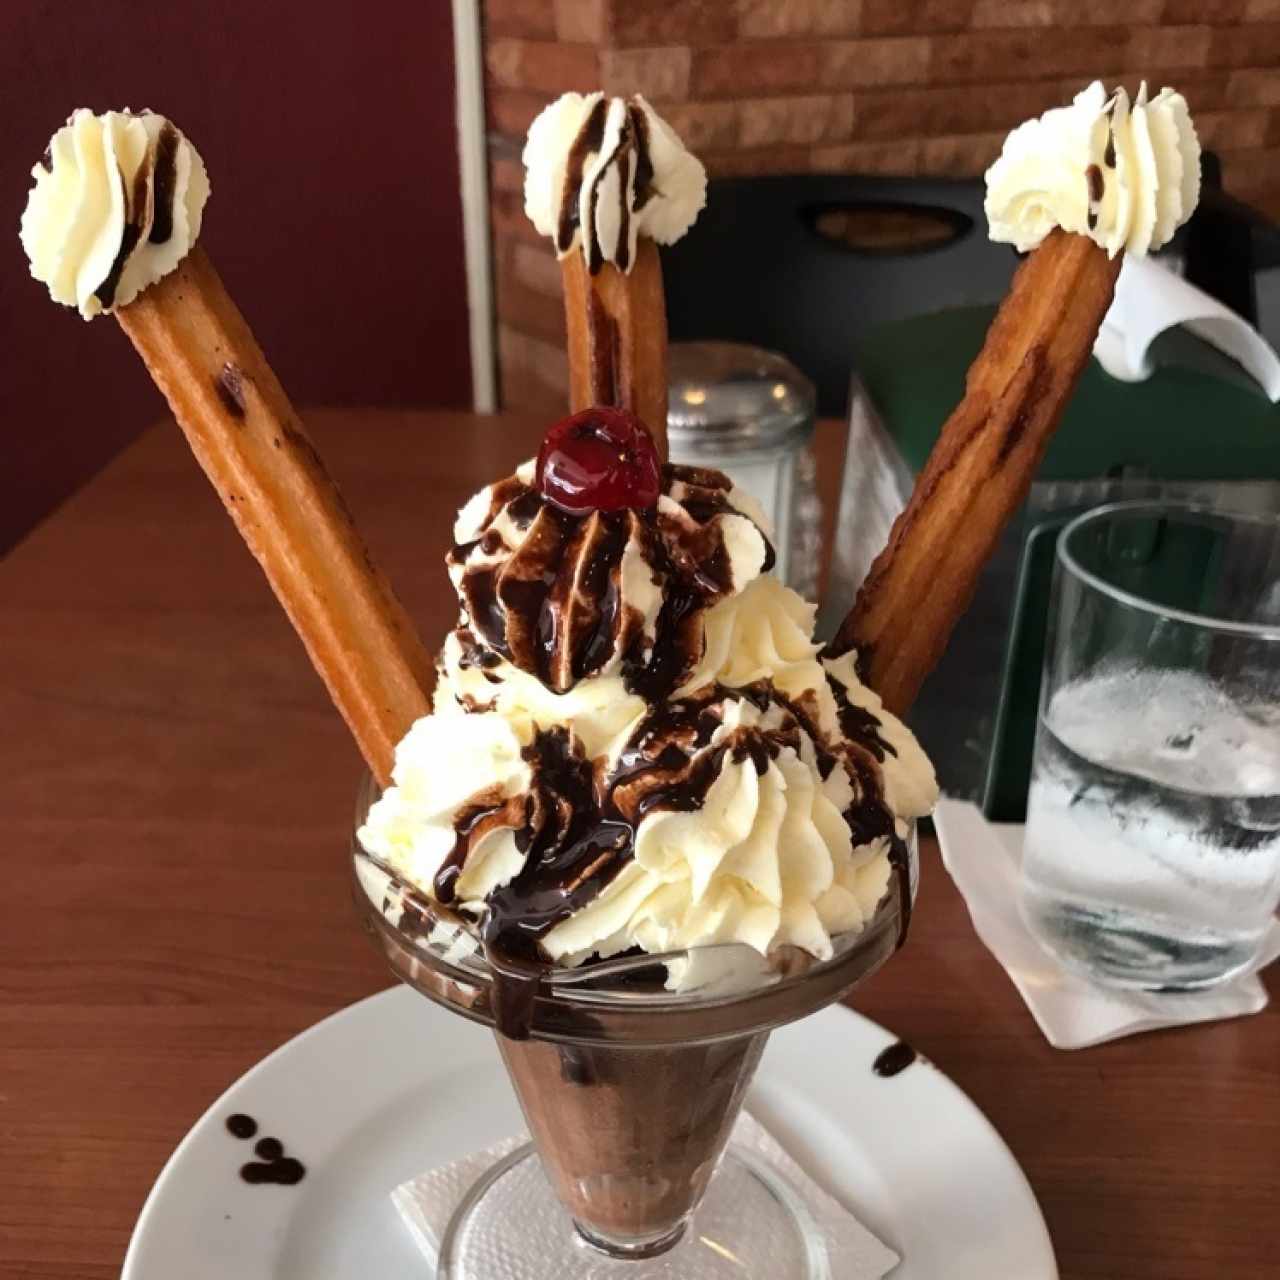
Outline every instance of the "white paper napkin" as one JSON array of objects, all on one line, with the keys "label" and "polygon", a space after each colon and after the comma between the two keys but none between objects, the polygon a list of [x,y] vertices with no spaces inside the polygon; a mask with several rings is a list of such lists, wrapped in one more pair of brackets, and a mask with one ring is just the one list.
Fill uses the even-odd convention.
[{"label": "white paper napkin", "polygon": [[[742,1112],[731,1137],[731,1144],[758,1157],[780,1172],[802,1197],[826,1238],[833,1274],[844,1280],[879,1280],[900,1263],[900,1257],[881,1242],[842,1205],[820,1188],[754,1118]],[[434,1270],[437,1264],[440,1239],[460,1200],[486,1169],[529,1140],[523,1134],[418,1176],[393,1190],[391,1199]],[[536,1273],[522,1269],[525,1264],[517,1258],[498,1280],[523,1280]],[[567,1214],[562,1222],[541,1224],[544,1229],[557,1232],[571,1230]]]},{"label": "white paper napkin", "polygon": [[[1255,1014],[1267,1005],[1267,992],[1254,972],[1210,991],[1166,994],[1118,991],[1098,987],[1062,969],[1036,941],[1021,920],[1017,902],[1024,826],[989,823],[973,803],[943,798],[934,815],[943,861],[965,900],[977,934],[1011,978],[1049,1042],[1058,1049],[1083,1048],[1147,1030]],[[1273,923],[1264,945],[1258,969],[1280,956],[1280,924]]]},{"label": "white paper napkin", "polygon": [[1094,353],[1106,371],[1122,381],[1140,381],[1150,377],[1156,367],[1148,352],[1152,343],[1164,331],[1180,324],[1235,360],[1258,382],[1273,403],[1280,399],[1280,358],[1262,336],[1236,313],[1151,258],[1125,256],[1117,283],[1115,296],[1095,342]]}]

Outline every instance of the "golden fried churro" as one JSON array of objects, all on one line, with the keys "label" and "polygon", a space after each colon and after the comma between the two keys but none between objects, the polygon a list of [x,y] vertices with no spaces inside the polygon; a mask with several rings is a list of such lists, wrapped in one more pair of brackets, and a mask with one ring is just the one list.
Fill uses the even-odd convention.
[{"label": "golden fried churro", "polygon": [[661,460],[667,460],[667,327],[661,269],[656,244],[670,244],[685,234],[706,201],[706,170],[642,96],[613,97],[597,92],[563,94],[532,122],[525,145],[525,209],[537,229],[550,238],[561,261],[567,323],[571,408],[576,413],[599,404],[626,409],[637,415],[652,432]]},{"label": "golden fried churro", "polygon": [[856,649],[862,673],[890,710],[902,715],[943,652],[953,628],[972,598],[978,577],[1010,518],[1027,495],[1034,474],[1088,358],[1113,297],[1124,253],[1143,255],[1164,245],[1195,210],[1200,184],[1200,147],[1184,98],[1168,87],[1150,99],[1144,83],[1134,98],[1094,81],[1072,101],[1014,129],[985,178],[990,237],[1032,254],[1020,267],[968,375],[964,397],[943,428],[910,497],[829,648],[834,654]]},{"label": "golden fried churro", "polygon": [[35,277],[45,283],[55,301],[78,308],[85,319],[113,310],[173,412],[188,442],[284,607],[380,784],[389,782],[396,743],[427,709],[435,670],[409,619],[374,564],[336,488],[245,321],[197,242],[210,186],[202,158],[173,122],[153,112],[94,112],[81,108],[57,131],[36,167],[20,234]]},{"label": "golden fried churro", "polygon": [[380,784],[388,783],[396,745],[416,718],[427,713],[434,669],[413,625],[381,572],[376,568],[347,508],[249,328],[201,248],[196,246],[175,270],[115,313],[173,412],[196,457],[271,584]]},{"label": "golden fried churro", "polygon": [[667,458],[667,386],[666,363],[667,332],[661,266],[656,246],[651,240],[640,240],[632,270],[626,274],[608,261],[592,276],[583,255],[574,251],[561,260],[568,339],[571,411],[576,412],[597,405],[625,408],[636,414],[651,431],[661,459]]},{"label": "golden fried churro", "polygon": [[1101,322],[1111,303],[1120,264],[1090,239],[1056,230],[1021,265],[967,377],[965,396],[947,421],[884,548],[874,562],[851,610],[828,648],[835,654],[856,647],[863,675],[891,712],[903,714],[941,655],[954,626],[968,606],[982,570],[1011,515],[1024,500],[1044,452],[1089,357]]}]

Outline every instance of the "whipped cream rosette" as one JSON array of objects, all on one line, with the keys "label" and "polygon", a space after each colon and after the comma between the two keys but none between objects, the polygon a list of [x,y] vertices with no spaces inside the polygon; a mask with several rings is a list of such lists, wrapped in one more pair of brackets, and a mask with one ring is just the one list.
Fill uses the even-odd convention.
[{"label": "whipped cream rosette", "polygon": [[81,108],[54,134],[41,161],[32,170],[35,183],[21,221],[21,239],[34,277],[47,285],[54,301],[78,308],[85,319],[130,303],[140,292],[172,271],[189,253],[198,236],[210,185],[200,153],[169,120],[152,112],[110,111],[100,114]]},{"label": "whipped cream rosette", "polygon": [[564,290],[571,410],[610,405],[635,413],[653,435],[660,458],[666,459],[667,378],[665,302],[657,244],[671,244],[685,234],[706,202],[706,175],[703,166],[642,96],[612,97],[596,93],[566,93],[543,110],[531,125],[524,150],[526,212],[538,231],[550,239],[560,261]]},{"label": "whipped cream rosette", "polygon": [[1150,99],[1144,82],[1131,102],[1123,87],[1110,93],[1096,80],[1077,95],[1070,106],[1053,109],[1013,130],[986,176],[986,210],[992,239],[1027,251],[1037,246],[1054,227],[1090,237],[1112,257],[1122,251],[1140,255],[1163,247],[1198,204],[1200,184],[1200,146],[1184,96],[1167,87]]},{"label": "whipped cream rosette", "polygon": [[685,149],[677,135],[640,94],[628,99],[596,93],[567,93],[545,108],[530,127],[522,158],[526,168],[525,211],[537,230],[552,239],[559,257],[579,248],[594,271],[607,261],[626,273],[635,262],[639,235],[666,245],[683,237],[706,203],[706,173],[700,161]]}]

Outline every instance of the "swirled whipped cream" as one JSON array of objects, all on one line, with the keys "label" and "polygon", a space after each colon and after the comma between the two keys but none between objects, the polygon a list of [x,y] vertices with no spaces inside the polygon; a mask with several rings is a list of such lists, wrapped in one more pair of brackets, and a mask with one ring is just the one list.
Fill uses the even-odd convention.
[{"label": "swirled whipped cream", "polygon": [[545,108],[531,125],[524,150],[526,212],[538,231],[552,239],[561,258],[579,245],[593,274],[607,261],[626,273],[635,261],[637,238],[641,233],[662,244],[672,243],[685,234],[706,202],[706,174],[701,162],[686,150],[673,130],[639,94],[627,99],[595,94],[567,93]]},{"label": "swirled whipped cream", "polygon": [[655,510],[594,511],[579,517],[544,499],[534,484],[534,463],[527,463],[508,479],[481,491],[460,511],[447,564],[474,637],[489,651],[562,693],[585,676],[612,675],[626,663],[632,679],[641,683],[662,679],[671,690],[679,683],[696,647],[695,631],[704,607],[737,591],[773,563],[774,553],[761,528],[763,516],[753,499],[731,486],[720,472],[668,466]]},{"label": "swirled whipped cream", "polygon": [[[417,723],[398,747],[392,784],[371,809],[358,835],[365,849],[424,893],[476,920],[484,941],[506,955],[570,966],[639,948],[651,954],[737,941],[736,954],[774,957],[791,947],[823,960],[833,953],[833,937],[861,929],[871,919],[902,859],[906,821],[929,811],[937,797],[933,770],[909,731],[858,680],[852,654],[825,660],[812,637],[815,610],[768,572],[773,557],[760,511],[718,471],[665,466],[658,504],[651,509],[569,515],[540,494],[530,464],[479,493],[460,513],[447,563],[463,609],[443,648],[433,713]],[[669,965],[669,986],[703,982],[706,970],[682,961]]]},{"label": "swirled whipped cream", "polygon": [[55,133],[43,157],[32,171],[35,180],[21,222],[21,238],[34,277],[47,285],[54,301],[78,308],[85,319],[130,303],[140,292],[173,270],[197,241],[210,186],[200,154],[173,124],[156,113],[107,112],[100,115],[81,108]]},{"label": "swirled whipped cream", "polygon": [[1123,251],[1139,256],[1163,246],[1195,210],[1200,191],[1200,145],[1183,96],[1168,88],[1149,100],[1145,81],[1132,102],[1122,87],[1109,94],[1097,80],[1075,97],[1071,106],[1054,109],[1017,127],[1007,138],[1000,156],[987,172],[985,209],[993,241],[1012,243],[1020,252],[1032,249],[1055,227],[1090,237],[1112,257]]}]

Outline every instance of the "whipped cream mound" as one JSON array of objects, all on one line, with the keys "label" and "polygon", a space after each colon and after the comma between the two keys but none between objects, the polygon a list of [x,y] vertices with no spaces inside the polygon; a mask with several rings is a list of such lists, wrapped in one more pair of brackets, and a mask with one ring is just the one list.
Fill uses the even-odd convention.
[{"label": "whipped cream mound", "polygon": [[55,133],[43,158],[31,171],[35,180],[21,222],[21,238],[34,277],[47,285],[54,301],[78,308],[85,320],[131,302],[140,292],[172,271],[193,248],[211,187],[200,154],[171,122],[152,112],[107,112],[100,115],[81,108]]},{"label": "whipped cream mound", "polygon": [[1034,248],[1056,227],[1091,238],[1112,257],[1122,251],[1140,256],[1163,247],[1194,212],[1200,192],[1200,146],[1184,97],[1167,87],[1150,99],[1144,81],[1132,103],[1123,88],[1109,94],[1097,80],[1076,96],[1069,107],[1057,108],[1019,126],[1007,137],[1001,155],[987,171],[985,208],[992,240],[1013,244],[1021,252]]},{"label": "whipped cream mound", "polygon": [[[701,985],[718,963],[717,981],[732,987],[735,973],[751,957],[770,959],[794,947],[822,961],[833,954],[835,936],[862,930],[901,867],[908,821],[931,810],[938,791],[928,759],[905,727],[859,682],[852,653],[825,659],[813,639],[815,610],[768,571],[772,555],[758,509],[719,472],[667,465],[655,509],[570,516],[543,497],[528,466],[486,488],[463,507],[448,566],[462,604],[459,626],[446,638],[432,713],[418,722],[398,747],[392,785],[372,807],[359,833],[364,848],[420,891],[478,921],[480,935],[492,946],[516,957],[572,966],[639,948],[652,954],[735,941],[733,959],[668,965],[668,986]],[[760,958],[741,971],[744,982],[760,973]]]},{"label": "whipped cream mound", "polygon": [[460,512],[446,563],[474,640],[559,693],[569,690],[583,677],[612,675],[625,667],[633,684],[659,696],[677,687],[701,649],[700,616],[703,608],[735,593],[774,562],[774,552],[762,528],[763,517],[756,502],[719,472],[683,466],[666,466],[656,509],[570,514],[545,499],[536,487],[532,460],[507,479],[481,490]]},{"label": "whipped cream mound", "polygon": [[593,274],[607,261],[627,273],[635,261],[637,240],[642,233],[660,244],[670,244],[685,234],[706,202],[706,175],[703,166],[684,146],[677,135],[639,94],[627,99],[595,94],[567,93],[544,109],[531,125],[522,157],[526,168],[525,211],[540,233],[551,238],[561,258],[578,246]]}]

